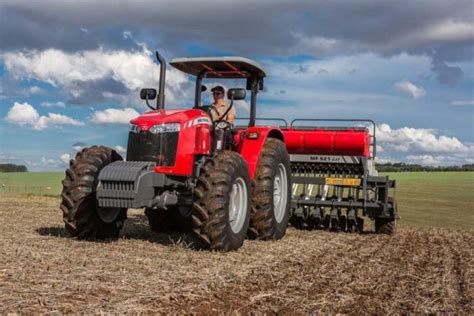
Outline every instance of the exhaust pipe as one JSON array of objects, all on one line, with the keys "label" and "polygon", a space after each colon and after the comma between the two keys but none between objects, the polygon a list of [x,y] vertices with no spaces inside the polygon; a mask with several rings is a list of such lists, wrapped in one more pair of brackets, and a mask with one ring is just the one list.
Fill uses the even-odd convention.
[{"label": "exhaust pipe", "polygon": [[166,67],[166,62],[164,58],[156,51],[156,57],[160,65],[160,74],[158,95],[157,102],[157,110],[164,109],[165,93],[165,87]]}]

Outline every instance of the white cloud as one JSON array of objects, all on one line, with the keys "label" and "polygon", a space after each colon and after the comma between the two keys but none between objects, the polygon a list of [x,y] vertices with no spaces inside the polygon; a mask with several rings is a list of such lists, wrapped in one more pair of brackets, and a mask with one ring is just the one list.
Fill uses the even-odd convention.
[{"label": "white cloud", "polygon": [[82,149],[86,147],[86,144],[81,142],[76,142],[78,143],[75,143],[72,145],[73,149],[77,152],[81,151]]},{"label": "white cloud", "polygon": [[32,86],[28,88],[27,91],[30,94],[39,94],[44,92],[44,90],[37,86]]},{"label": "white cloud", "polygon": [[474,39],[474,22],[455,21],[448,19],[449,20],[442,21],[430,26],[425,29],[420,33],[420,37],[428,41],[461,41],[470,40]]},{"label": "white cloud", "polygon": [[[123,84],[131,93],[133,92],[137,101],[136,92],[141,88],[158,86],[160,66],[153,61],[151,52],[143,46],[143,51],[113,51],[102,49],[71,53],[56,49],[48,49],[43,51],[19,52],[10,52],[0,55],[4,62],[6,69],[15,77],[21,79],[35,79],[43,81],[55,86],[61,86],[71,93],[73,97],[79,97],[84,93],[86,84],[102,80],[112,79]],[[183,100],[186,96],[183,91],[183,86],[189,82],[185,74],[175,69],[168,69],[166,76],[166,99],[171,103]]]},{"label": "white cloud", "polygon": [[402,152],[449,153],[455,153],[462,154],[469,151],[470,147],[462,143],[455,137],[451,137],[443,135],[437,136],[436,133],[433,129],[420,129],[408,127],[403,127],[399,129],[393,129],[387,124],[381,124],[377,126],[376,131],[377,141],[383,145],[383,147],[394,151]]},{"label": "white cloud", "polygon": [[39,118],[39,114],[34,108],[34,107],[27,103],[19,103],[15,102],[14,104],[7,114],[6,119],[8,122],[22,126],[26,124],[33,125],[37,122]]},{"label": "white cloud", "polygon": [[47,128],[51,126],[72,125],[79,126],[83,126],[83,123],[65,115],[53,113],[50,113],[46,116],[40,116],[39,114],[33,106],[27,103],[21,103],[15,102],[14,104],[8,112],[5,118],[6,121],[20,126],[30,126],[34,129],[38,130],[42,130]]},{"label": "white cloud", "polygon": [[451,102],[451,105],[456,106],[470,106],[474,105],[474,99],[470,100],[456,100]]},{"label": "white cloud", "polygon": [[126,152],[126,148],[125,148],[122,146],[118,145],[113,148],[117,151],[117,152],[121,154],[125,154]]},{"label": "white cloud", "polygon": [[393,163],[399,163],[400,161],[401,160],[391,158],[389,157],[381,157],[377,156],[375,159],[375,162],[380,164]]},{"label": "white cloud", "polygon": [[139,116],[140,115],[136,110],[131,108],[119,109],[110,108],[103,111],[97,111],[93,113],[91,121],[97,124],[129,124],[129,121]]},{"label": "white cloud", "polygon": [[56,165],[58,164],[58,160],[53,159],[51,158],[41,157],[41,162],[45,165],[49,165],[51,166]]},{"label": "white cloud", "polygon": [[405,162],[433,166],[460,165],[473,162],[474,152],[474,144],[467,143],[463,143],[455,137],[451,137],[444,135],[440,135],[433,129],[424,129],[420,128],[404,127],[397,129],[393,129],[387,124],[379,124],[376,128],[377,143],[383,146],[383,157],[375,159],[378,163],[403,161]]},{"label": "white cloud", "polygon": [[69,165],[69,160],[70,162],[71,158],[70,154],[65,153],[61,155],[60,158],[63,163],[67,166]]},{"label": "white cloud", "polygon": [[297,43],[292,50],[296,52],[300,52],[303,51],[307,52],[311,52],[315,54],[322,54],[331,52],[341,48],[345,44],[341,41],[333,38],[318,36],[307,36],[303,34],[299,33],[292,34],[297,42]]},{"label": "white cloud", "polygon": [[433,166],[454,165],[459,164],[459,160],[455,157],[442,155],[408,155],[406,160],[410,163],[419,164],[427,166]]},{"label": "white cloud", "polygon": [[[353,113],[357,116],[373,116],[375,111],[380,111],[382,107],[388,107],[395,104],[412,108],[412,102],[401,103],[395,91],[387,93],[374,87],[379,82],[397,82],[401,78],[410,77],[415,72],[431,74],[431,59],[426,56],[417,56],[404,53],[387,58],[374,54],[368,53],[349,56],[337,56],[314,60],[305,60],[301,62],[282,62],[269,60],[262,62],[271,80],[266,87],[267,91],[258,96],[259,104],[257,111],[262,111],[268,101],[284,102],[285,106],[275,106],[275,102],[270,105],[268,113],[259,112],[259,115],[267,115],[272,116],[276,114],[286,118],[302,116],[332,116],[339,111],[346,113]],[[354,69],[354,65],[357,65],[357,71],[351,75],[347,73]],[[329,105],[309,107],[309,103]],[[319,72],[323,69],[328,72],[323,75]],[[287,106],[292,106],[289,112]],[[282,110],[278,113],[274,112]]]},{"label": "white cloud", "polygon": [[41,116],[38,121],[33,127],[40,130],[48,127],[51,125],[56,126],[65,125],[69,125],[82,126],[85,124],[72,118],[68,116],[54,113],[48,113],[48,115],[46,116]]},{"label": "white cloud", "polygon": [[394,89],[398,91],[407,93],[411,95],[414,99],[417,99],[426,95],[424,88],[420,87],[417,86],[410,82],[406,80],[403,81],[399,82],[398,82],[394,84]]},{"label": "white cloud", "polygon": [[41,106],[46,107],[54,107],[65,108],[65,103],[60,101],[58,102],[43,102],[42,101]]},{"label": "white cloud", "polygon": [[19,159],[15,156],[11,154],[1,153],[0,154],[0,162],[10,162],[14,160],[15,160]]}]

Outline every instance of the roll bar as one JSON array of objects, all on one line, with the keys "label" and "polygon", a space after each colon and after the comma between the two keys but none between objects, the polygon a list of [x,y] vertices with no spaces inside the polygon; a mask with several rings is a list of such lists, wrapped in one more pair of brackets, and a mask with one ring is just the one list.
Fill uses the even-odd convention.
[{"label": "roll bar", "polygon": [[[263,89],[263,78],[259,78],[254,76],[247,77],[247,87],[246,89],[251,91],[250,110],[249,127],[255,126],[256,116],[256,104],[257,94],[259,90]],[[195,101],[194,108],[198,108],[201,107],[202,79],[205,78],[206,74],[212,71],[208,70],[203,70],[196,76],[195,93]],[[285,122],[287,127],[286,120]]]}]

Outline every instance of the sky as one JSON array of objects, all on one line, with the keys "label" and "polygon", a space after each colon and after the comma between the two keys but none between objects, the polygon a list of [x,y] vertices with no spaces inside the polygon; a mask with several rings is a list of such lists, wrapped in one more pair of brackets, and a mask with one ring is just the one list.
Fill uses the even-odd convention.
[{"label": "sky", "polygon": [[[474,4],[471,0],[453,1],[362,1],[339,0],[281,1],[277,0],[245,1],[200,1],[114,0],[94,1],[50,0],[36,1],[0,0],[0,163],[24,164],[32,171],[63,170],[79,149],[96,144],[110,146],[125,155],[130,120],[148,109],[139,98],[140,88],[157,87],[160,67],[153,58],[156,49],[168,60],[179,57],[212,56],[242,56],[257,60],[266,70],[265,88],[258,96],[257,117],[306,118],[346,118],[376,120],[378,162],[403,162],[427,165],[460,165],[474,162]],[[193,103],[194,78],[168,66],[166,86],[166,108],[189,108]],[[248,101],[237,104],[237,117],[248,117]],[[227,88],[242,86],[242,82],[224,82]],[[209,80],[204,83],[211,86],[219,82]]]}]

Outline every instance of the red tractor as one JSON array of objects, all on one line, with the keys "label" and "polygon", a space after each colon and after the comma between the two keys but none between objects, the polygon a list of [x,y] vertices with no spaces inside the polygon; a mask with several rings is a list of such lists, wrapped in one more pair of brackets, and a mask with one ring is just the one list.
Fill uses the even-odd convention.
[{"label": "red tractor", "polygon": [[[276,240],[284,237],[289,220],[297,228],[313,229],[326,228],[341,231],[361,231],[364,223],[358,211],[374,220],[377,232],[394,233],[398,216],[395,202],[388,194],[388,188],[395,188],[395,182],[385,177],[377,177],[373,164],[375,153],[375,132],[371,135],[366,127],[327,128],[295,125],[296,119],[289,127],[285,120],[279,119],[283,126],[256,126],[256,117],[256,96],[263,88],[264,70],[258,63],[242,57],[200,58],[185,58],[173,59],[170,64],[185,73],[196,76],[195,99],[194,108],[185,110],[164,110],[164,96],[166,62],[156,53],[161,68],[159,90],[142,88],[141,97],[152,110],[131,121],[126,161],[112,148],[97,146],[83,149],[70,164],[63,186],[61,207],[66,228],[73,236],[83,239],[101,239],[117,237],[125,219],[128,208],[143,208],[153,231],[162,232],[172,229],[189,230],[206,248],[224,251],[234,250],[241,247],[246,237],[263,240]],[[251,92],[249,125],[236,127],[224,120],[213,121],[209,106],[201,106],[201,93],[207,89],[202,83],[204,78],[225,79],[246,79],[246,88],[229,89],[227,95],[232,108],[234,101],[245,99],[247,89]],[[156,108],[148,103],[157,98]]]}]

